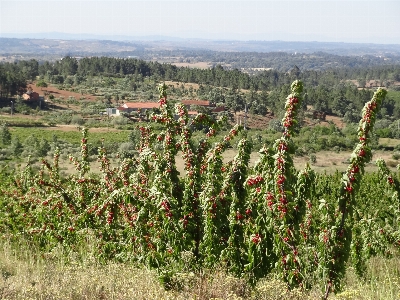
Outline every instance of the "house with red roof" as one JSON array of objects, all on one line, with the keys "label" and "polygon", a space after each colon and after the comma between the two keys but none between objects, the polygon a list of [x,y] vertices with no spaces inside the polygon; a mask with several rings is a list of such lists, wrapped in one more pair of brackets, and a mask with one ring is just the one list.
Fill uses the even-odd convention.
[{"label": "house with red roof", "polygon": [[27,92],[22,95],[22,98],[26,101],[36,101],[40,100],[39,94],[38,93],[33,91],[34,90],[28,90]]},{"label": "house with red roof", "polygon": [[127,113],[136,112],[140,114],[144,114],[147,110],[152,110],[156,108],[159,108],[159,103],[155,102],[128,102],[130,103],[125,103],[121,106],[116,109],[115,114],[113,110],[111,114],[112,115],[120,115],[120,112],[124,112]]},{"label": "house with red roof", "polygon": [[192,106],[198,106],[203,107],[208,109],[212,112],[215,113],[225,111],[225,107],[223,106],[218,106],[218,107],[213,103],[211,101],[205,100],[182,100],[182,104],[189,110],[191,107]]},{"label": "house with red roof", "polygon": [[182,104],[188,109],[193,105],[194,106],[200,106],[208,108],[212,107],[216,107],[215,106],[211,101],[205,100],[182,100]]}]

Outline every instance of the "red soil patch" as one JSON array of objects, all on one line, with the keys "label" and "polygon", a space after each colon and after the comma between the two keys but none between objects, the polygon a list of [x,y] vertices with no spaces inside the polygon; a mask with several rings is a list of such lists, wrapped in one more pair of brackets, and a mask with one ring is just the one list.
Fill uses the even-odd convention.
[{"label": "red soil patch", "polygon": [[320,123],[324,123],[329,124],[328,122],[333,122],[337,128],[338,127],[340,129],[344,128],[346,124],[342,121],[342,118],[335,116],[330,115],[326,115],[326,121]]},{"label": "red soil patch", "polygon": [[188,89],[191,87],[196,90],[200,88],[199,87],[200,85],[196,83],[188,83],[172,81],[165,81],[165,83],[167,86],[171,86],[180,87],[182,85],[184,85],[185,88]]},{"label": "red soil patch", "polygon": [[[68,91],[59,89],[54,86],[50,86],[50,84],[47,88],[43,88],[37,87],[36,86],[34,81],[30,86],[34,92],[37,92],[40,96],[44,96],[45,92],[53,95],[57,98],[61,98],[62,97],[66,102],[69,98],[70,97],[74,97],[78,102],[81,98],[83,98],[87,101],[98,101],[97,96],[96,96],[89,94],[83,94],[76,92]],[[60,102],[62,103],[57,103],[57,107],[58,106],[68,109],[77,110],[81,109],[77,106],[72,104],[63,103],[63,101]]]},{"label": "red soil patch", "polygon": [[[264,129],[268,128],[269,122],[275,117],[269,114],[265,116],[249,114],[248,112],[246,123],[247,127],[248,127],[252,129]],[[245,113],[243,112],[237,112],[237,113],[233,115],[234,120],[233,123],[235,124],[240,123],[238,124],[244,125],[245,121]]]},{"label": "red soil patch", "polygon": [[52,86],[46,87],[48,88],[43,88],[37,87],[33,84],[31,86],[33,90],[41,95],[42,95],[46,92],[52,94],[57,98],[62,97],[66,100],[71,96],[78,100],[82,97],[83,97],[88,100],[93,100],[93,101],[97,100],[97,96],[92,95],[88,94],[83,94],[75,92],[57,89],[56,87]]}]

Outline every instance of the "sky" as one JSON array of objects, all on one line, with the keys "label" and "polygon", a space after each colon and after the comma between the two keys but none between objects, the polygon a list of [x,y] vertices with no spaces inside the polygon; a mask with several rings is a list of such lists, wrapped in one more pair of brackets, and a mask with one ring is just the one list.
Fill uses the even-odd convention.
[{"label": "sky", "polygon": [[80,0],[54,0],[50,1],[34,0],[0,0],[0,35],[11,34],[24,34],[56,32],[78,34],[78,35],[91,34],[102,36],[132,36],[137,37],[153,35],[186,38],[198,38],[214,40],[231,40],[302,41],[338,42],[388,44],[400,44],[400,0],[374,0],[370,1],[354,0],[313,0],[308,1],[300,0],[282,1],[270,0],[258,1],[182,0],[178,1],[162,0],[154,1],[150,0],[144,1],[128,0],[122,1]]}]

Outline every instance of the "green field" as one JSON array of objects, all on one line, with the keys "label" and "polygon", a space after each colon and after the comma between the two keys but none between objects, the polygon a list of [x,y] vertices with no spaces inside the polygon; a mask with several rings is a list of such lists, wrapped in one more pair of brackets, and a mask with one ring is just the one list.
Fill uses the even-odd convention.
[{"label": "green field", "polygon": [[[76,129],[66,131],[62,129],[60,130],[55,130],[50,127],[42,128],[11,127],[11,131],[12,135],[18,137],[22,141],[32,135],[40,139],[42,138],[51,141],[55,139],[71,144],[75,144],[80,143],[82,136],[81,131]],[[118,143],[127,142],[130,131],[128,130],[113,130],[115,129],[109,131],[105,130],[101,132],[92,132],[89,128],[89,138],[92,142],[97,143],[103,139],[107,143]]]}]

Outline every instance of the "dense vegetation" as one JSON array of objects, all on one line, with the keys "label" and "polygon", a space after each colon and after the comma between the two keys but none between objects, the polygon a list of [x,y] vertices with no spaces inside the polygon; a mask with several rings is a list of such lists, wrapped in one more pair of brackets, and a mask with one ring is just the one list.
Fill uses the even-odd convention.
[{"label": "dense vegetation", "polygon": [[172,51],[147,51],[140,55],[141,59],[150,60],[155,58],[159,61],[166,61],[171,60],[190,63],[203,62],[209,62],[214,66],[220,64],[230,69],[244,69],[249,72],[251,69],[270,68],[282,72],[286,72],[291,70],[295,64],[302,70],[326,70],[336,68],[370,68],[375,66],[390,65],[398,65],[400,61],[399,57],[395,55],[385,54],[385,57],[374,55],[366,55],[350,56],[330,54],[324,52],[302,53],[298,51],[294,53],[271,51],[265,53],[259,52],[244,52],[234,51],[228,52],[205,50],[176,50]]},{"label": "dense vegetation", "polygon": [[228,70],[218,65],[210,69],[197,69],[193,68],[179,67],[169,64],[161,64],[157,62],[148,62],[134,58],[126,59],[103,57],[82,58],[78,62],[75,58],[65,57],[61,60],[54,63],[46,62],[40,66],[38,71],[40,75],[46,75],[49,71],[51,75],[61,75],[65,76],[77,74],[81,76],[96,75],[101,75],[123,76],[128,75],[153,76],[162,80],[168,80],[206,84],[222,87],[231,87],[249,89],[251,87],[256,90],[267,90],[281,85],[290,83],[294,77],[302,80],[311,86],[315,86],[322,83],[331,84],[337,84],[344,80],[353,79],[372,80],[377,80],[381,83],[400,79],[400,70],[398,65],[394,64],[387,64],[374,66],[362,67],[353,66],[346,64],[346,67],[336,68],[333,67],[323,71],[305,68],[301,69],[292,64],[290,69],[284,71],[274,70],[261,72],[258,76],[251,76],[236,69]]},{"label": "dense vegetation", "polygon": [[[246,280],[252,284],[271,273],[279,274],[290,288],[298,287],[307,288],[320,282],[327,298],[330,292],[339,292],[348,261],[353,265],[359,276],[363,276],[367,259],[377,254],[390,255],[396,251],[399,244],[399,179],[386,168],[384,161],[379,161],[380,172],[364,175],[364,167],[371,158],[371,131],[387,91],[380,89],[364,107],[362,118],[357,129],[357,144],[344,174],[324,175],[315,174],[308,166],[302,171],[295,170],[292,159],[296,149],[292,138],[298,129],[297,120],[303,96],[302,82],[296,81],[291,85],[291,93],[287,98],[282,122],[283,132],[274,144],[260,148],[260,161],[253,167],[249,167],[249,157],[252,147],[252,142],[244,137],[237,142],[238,155],[231,161],[223,164],[222,154],[240,134],[241,126],[233,127],[219,142],[214,139],[215,134],[224,127],[223,119],[215,121],[204,113],[190,120],[183,105],[172,106],[168,104],[165,84],[160,87],[160,112],[152,114],[151,120],[162,125],[161,131],[154,132],[150,126],[140,127],[141,137],[138,147],[138,155],[124,159],[114,168],[102,144],[97,152],[102,174],[97,175],[90,172],[87,130],[83,130],[79,158],[71,156],[70,160],[76,169],[76,174],[63,178],[59,171],[60,150],[54,150],[54,163],[43,160],[41,171],[35,172],[29,163],[21,174],[8,174],[6,169],[2,171],[2,198],[0,204],[0,227],[9,239],[25,239],[47,253],[60,246],[69,254],[89,242],[89,250],[99,259],[141,263],[157,270],[166,287],[177,287],[176,274],[184,270],[198,271],[203,268],[213,268],[220,266],[228,273]],[[178,177],[175,158],[179,150],[185,163],[185,176]],[[194,129],[200,125],[207,127],[205,137],[194,140]],[[3,142],[10,142],[10,137],[3,133]]]}]

